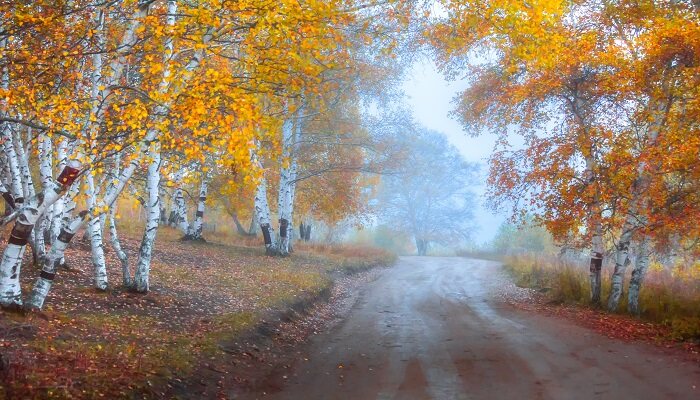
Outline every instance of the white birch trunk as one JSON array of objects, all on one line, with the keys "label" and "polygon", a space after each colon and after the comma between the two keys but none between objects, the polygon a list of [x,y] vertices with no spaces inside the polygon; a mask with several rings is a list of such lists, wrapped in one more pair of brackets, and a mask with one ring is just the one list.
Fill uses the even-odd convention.
[{"label": "white birch trunk", "polygon": [[[611,282],[611,292],[608,301],[608,309],[611,311],[616,311],[619,305],[619,300],[622,295],[624,274],[627,263],[630,242],[634,232],[646,223],[644,212],[644,208],[648,202],[648,195],[647,191],[650,183],[650,176],[646,169],[647,165],[642,160],[637,167],[637,177],[631,191],[631,195],[630,206],[627,212],[619,241],[617,247],[616,262]],[[647,129],[645,136],[651,143],[655,143],[661,130],[667,108],[671,104],[660,102],[658,104],[649,106],[653,109],[653,120]],[[641,286],[641,279],[639,283]]]},{"label": "white birch trunk", "polygon": [[[159,141],[149,142],[148,158],[150,161],[148,169],[147,184],[148,197],[146,226],[141,244],[134,277],[134,289],[141,294],[149,291],[149,282],[151,259],[161,215],[160,198],[160,180],[161,152]],[[166,41],[163,61],[165,66],[161,83],[159,88],[161,92],[165,92],[169,87],[170,63],[173,56],[173,38],[169,37]],[[168,0],[166,23],[169,27],[174,25],[177,8],[175,0]],[[167,113],[167,108],[157,106],[156,115]],[[156,135],[155,129],[151,129],[155,138]]]},{"label": "white birch trunk", "polygon": [[52,184],[43,189],[42,194],[33,196],[21,210],[13,228],[8,244],[5,249],[0,264],[0,305],[7,307],[19,306],[22,304],[21,291],[19,280],[23,255],[29,238],[36,222],[45,212],[63,193],[72,180],[52,182]]},{"label": "white birch trunk", "polygon": [[650,238],[646,235],[640,243],[638,253],[632,273],[628,293],[628,312],[635,315],[640,315],[639,294],[643,281],[649,266],[650,258]]},{"label": "white birch trunk", "polygon": [[20,307],[22,303],[20,280],[20,276],[23,256],[31,232],[39,214],[38,205],[36,200],[28,202],[22,212],[15,222],[15,224],[0,262],[0,304],[4,307]]},{"label": "white birch trunk", "polygon": [[[127,253],[123,250],[118,235],[116,223],[116,203],[110,207],[109,214],[109,225],[110,243],[117,257],[120,261],[122,269],[123,284],[126,288],[130,288],[132,284],[132,278],[130,273]],[[114,155],[113,173],[110,178],[110,182],[107,189],[108,192],[114,190],[120,172],[121,164],[121,155],[118,153]]]},{"label": "white birch trunk", "polygon": [[208,193],[208,177],[205,173],[201,182],[199,193],[198,203],[192,230],[190,237],[195,240],[203,240],[203,220],[206,206],[206,202]]},{"label": "white birch trunk", "polygon": [[160,166],[161,162],[160,147],[158,143],[152,143],[152,150],[149,155],[151,159],[148,169],[147,182],[147,216],[145,229],[140,248],[134,279],[134,290],[140,293],[146,293],[149,289],[149,280],[151,259],[160,220],[160,198],[159,194],[160,176]]},{"label": "white birch trunk", "polygon": [[[48,186],[53,179],[53,148],[51,138],[45,135],[41,135],[39,138],[39,171],[43,189]],[[38,232],[41,237],[42,243],[48,236],[49,244],[51,243],[50,235],[46,234],[50,226],[50,222],[52,221],[55,207],[54,203],[47,211],[45,215],[40,219]]]},{"label": "white birch trunk", "polygon": [[41,273],[34,286],[26,305],[28,309],[41,309],[50,290],[64,254],[70,242],[81,226],[83,221],[82,216],[78,216],[65,224],[44,260]]},{"label": "white birch trunk", "polygon": [[[50,234],[51,239],[50,242],[53,245],[61,231],[64,215],[66,197],[70,196],[63,196],[57,200],[53,207],[53,216],[51,221]],[[62,171],[67,163],[68,158],[67,151],[68,143],[67,139],[62,139],[59,143],[56,154],[57,166],[58,171]],[[70,189],[68,193],[71,193]]]},{"label": "white birch trunk", "polygon": [[[104,254],[104,249],[102,233],[99,217],[95,217],[88,222],[88,230],[91,247],[91,255],[94,272],[94,284],[96,289],[103,291],[107,290],[108,286],[108,277],[106,269],[106,262]],[[87,205],[89,209],[93,209],[97,207],[97,196],[95,183],[91,171],[87,171],[89,172],[85,175],[87,184]]]},{"label": "white birch trunk", "polygon": [[[294,127],[291,114],[289,114],[282,127],[282,162],[280,166],[280,178],[278,192],[278,204],[279,234],[276,247],[277,253],[282,256],[289,255],[289,235],[292,223],[291,218],[291,203],[292,193],[291,166],[293,154],[292,149],[294,138]],[[287,167],[284,163],[288,163]]]},{"label": "white birch trunk", "polygon": [[[91,99],[92,103],[89,116],[86,120],[85,132],[89,132],[88,138],[96,137],[97,124],[103,117],[103,110],[102,101],[105,97],[102,75],[103,63],[102,52],[105,48],[105,36],[104,32],[105,18],[105,10],[99,9],[96,16],[96,33],[97,49],[92,56],[93,69],[91,77]],[[88,223],[87,233],[90,239],[92,264],[93,262],[95,288],[102,291],[106,290],[108,286],[108,279],[101,226],[99,218],[91,218]],[[88,171],[86,175],[86,182],[88,187],[87,198],[87,205],[89,209],[97,208],[97,189],[92,171]]]},{"label": "white birch trunk", "polygon": [[[276,252],[274,244],[274,230],[271,224],[271,215],[267,195],[267,182],[264,175],[257,184],[254,200],[255,214],[263,236],[266,254],[271,255],[275,254]],[[262,166],[254,152],[252,152],[251,156],[253,160],[253,164],[262,170]]]},{"label": "white birch trunk", "polygon": [[179,185],[175,190],[174,199],[176,206],[175,210],[176,214],[176,220],[175,222],[178,228],[182,231],[183,235],[188,235],[190,230],[190,225],[188,219],[186,202],[184,196],[184,191]]},{"label": "white birch trunk", "polygon": [[[10,175],[10,184],[9,188],[14,198],[15,204],[20,204],[24,202],[24,197],[20,173],[19,161],[13,143],[12,131],[10,123],[6,122],[0,122],[0,142],[2,142]],[[9,90],[9,71],[7,63],[3,63],[0,79],[0,87],[4,90]],[[0,40],[0,49],[4,50],[7,46],[7,36],[4,35]],[[5,102],[3,98],[2,103]]]},{"label": "white birch trunk", "polygon": [[21,136],[20,132],[15,132],[14,139],[14,145],[21,175],[22,189],[25,198],[32,198],[36,193],[30,168],[29,167],[29,154],[32,149],[26,149]]},{"label": "white birch trunk", "polygon": [[129,267],[127,253],[122,249],[117,230],[115,211],[116,207],[111,207],[109,215],[109,222],[110,242],[112,247],[121,263],[123,280],[123,285],[128,288],[130,288],[132,284],[132,279]]},{"label": "white birch trunk", "polygon": [[[24,198],[33,198],[36,192],[29,164],[29,158],[30,148],[25,149],[25,145],[20,132],[15,132],[14,139],[14,145],[19,163],[20,172],[22,176],[22,183]],[[38,266],[45,253],[45,249],[43,237],[43,231],[37,236],[37,223],[40,221],[34,221],[32,232],[28,239],[32,252],[34,263]]]}]

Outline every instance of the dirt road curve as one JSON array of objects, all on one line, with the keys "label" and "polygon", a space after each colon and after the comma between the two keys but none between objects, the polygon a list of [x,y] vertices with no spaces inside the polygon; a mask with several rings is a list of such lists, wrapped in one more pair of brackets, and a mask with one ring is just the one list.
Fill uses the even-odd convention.
[{"label": "dirt road curve", "polygon": [[362,293],[346,320],[329,333],[316,337],[308,347],[306,360],[299,360],[292,373],[277,378],[286,383],[278,393],[256,393],[252,398],[291,399],[649,399],[700,399],[700,365],[684,362],[647,345],[625,343],[609,339],[565,321],[516,310],[500,302],[493,296],[503,278],[496,263],[478,260],[454,258],[406,257],[395,267],[387,270]]}]

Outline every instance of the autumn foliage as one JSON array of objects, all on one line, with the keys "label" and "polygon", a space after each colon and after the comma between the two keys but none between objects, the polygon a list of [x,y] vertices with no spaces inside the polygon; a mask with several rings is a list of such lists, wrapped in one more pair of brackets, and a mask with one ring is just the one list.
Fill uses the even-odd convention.
[{"label": "autumn foliage", "polygon": [[500,138],[490,161],[489,191],[496,207],[510,209],[515,220],[532,216],[549,229],[560,244],[599,253],[614,264],[613,289],[607,307],[616,310],[622,290],[622,279],[628,262],[634,261],[630,297],[630,312],[639,313],[635,300],[653,251],[670,266],[698,253],[699,232],[695,222],[700,215],[700,145],[699,136],[700,22],[696,1],[601,1],[446,1],[441,2],[447,12],[432,26],[430,40],[436,50],[441,67],[448,76],[466,78],[471,84],[457,99],[455,113],[470,133],[494,132]]}]

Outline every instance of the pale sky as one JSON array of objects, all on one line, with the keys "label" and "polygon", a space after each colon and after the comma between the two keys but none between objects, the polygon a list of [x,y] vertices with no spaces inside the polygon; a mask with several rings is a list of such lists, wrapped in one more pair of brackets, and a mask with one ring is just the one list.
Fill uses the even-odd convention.
[{"label": "pale sky", "polygon": [[403,88],[407,96],[407,102],[417,122],[430,129],[442,132],[455,147],[459,149],[467,161],[479,163],[481,167],[481,178],[478,187],[473,188],[478,197],[474,212],[478,229],[473,235],[476,243],[480,244],[491,240],[495,235],[500,225],[506,218],[500,215],[494,215],[483,206],[487,168],[486,161],[494,146],[495,136],[485,135],[475,138],[466,134],[461,125],[455,120],[449,117],[448,113],[454,108],[452,100],[459,91],[463,90],[467,85],[463,82],[445,80],[437,70],[432,62],[428,60],[421,60],[416,62],[406,78]]}]

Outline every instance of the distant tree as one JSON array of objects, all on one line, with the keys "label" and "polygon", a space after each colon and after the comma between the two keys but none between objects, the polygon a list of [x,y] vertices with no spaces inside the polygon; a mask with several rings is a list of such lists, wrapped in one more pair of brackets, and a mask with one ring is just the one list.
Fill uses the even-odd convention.
[{"label": "distant tree", "polygon": [[414,237],[418,255],[425,255],[431,243],[438,243],[445,246],[457,245],[468,238],[472,230],[474,195],[470,189],[472,185],[477,166],[464,160],[455,147],[448,143],[443,134],[420,127],[416,133],[402,136],[404,154],[396,172],[383,176],[378,195],[378,215],[384,223],[398,230],[403,230]]}]

